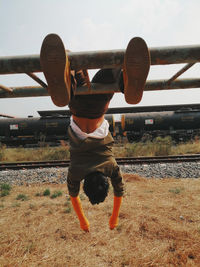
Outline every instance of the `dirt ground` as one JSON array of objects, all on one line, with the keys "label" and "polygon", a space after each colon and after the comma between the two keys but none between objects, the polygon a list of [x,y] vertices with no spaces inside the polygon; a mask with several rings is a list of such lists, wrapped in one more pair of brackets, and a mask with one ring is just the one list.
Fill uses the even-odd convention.
[{"label": "dirt ground", "polygon": [[[81,189],[82,204],[91,226],[88,234],[79,229],[79,224],[68,197],[66,185],[57,184],[48,184],[16,186],[12,187],[10,195],[0,198],[0,267],[11,266],[41,266],[94,267],[155,266],[200,266],[200,179],[146,179],[136,175],[124,174],[124,178],[126,182],[126,193],[123,199],[118,227],[111,231],[108,225],[109,218],[111,214],[113,201],[113,192],[110,188],[109,197],[100,205],[91,206]],[[49,187],[51,194],[55,191],[63,191],[62,195],[55,198],[41,195]],[[16,200],[20,193],[29,199],[23,200]]]}]

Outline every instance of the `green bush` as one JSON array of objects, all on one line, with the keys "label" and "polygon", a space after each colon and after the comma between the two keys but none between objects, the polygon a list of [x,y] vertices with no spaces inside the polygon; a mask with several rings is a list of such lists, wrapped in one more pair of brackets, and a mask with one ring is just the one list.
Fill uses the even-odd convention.
[{"label": "green bush", "polygon": [[6,196],[10,194],[10,191],[8,190],[2,190],[0,194],[1,198],[2,197]]},{"label": "green bush", "polygon": [[50,191],[51,190],[47,189],[43,192],[43,196],[49,196],[50,195]]},{"label": "green bush", "polygon": [[10,194],[11,186],[8,184],[0,184],[0,196],[2,197],[6,196]]},{"label": "green bush", "polygon": [[172,193],[176,194],[180,194],[183,189],[181,188],[172,188],[174,189],[169,189],[169,192]]},{"label": "green bush", "polygon": [[16,199],[16,200],[20,200],[24,201],[28,200],[28,196],[27,196],[24,194],[19,194]]},{"label": "green bush", "polygon": [[60,191],[55,191],[51,196],[52,200],[54,198],[60,197],[58,196],[62,196],[62,192]]},{"label": "green bush", "polygon": [[71,213],[72,209],[71,208],[71,203],[68,199],[64,204],[65,208],[66,207],[64,211],[64,213]]},{"label": "green bush", "polygon": [[71,213],[72,210],[70,206],[68,207],[64,210],[64,213],[68,213],[66,214]]},{"label": "green bush", "polygon": [[0,184],[0,189],[2,190],[6,190],[10,191],[11,190],[11,186],[8,184]]}]

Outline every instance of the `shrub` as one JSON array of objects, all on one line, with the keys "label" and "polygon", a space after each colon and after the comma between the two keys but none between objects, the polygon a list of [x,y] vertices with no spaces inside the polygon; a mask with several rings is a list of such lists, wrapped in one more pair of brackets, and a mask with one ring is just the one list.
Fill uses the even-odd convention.
[{"label": "shrub", "polygon": [[11,190],[11,186],[8,184],[1,184],[0,187],[1,190],[6,190],[10,191]]},{"label": "shrub", "polygon": [[174,189],[169,189],[169,192],[172,193],[177,194],[181,193],[182,189],[180,188],[172,188]]},{"label": "shrub", "polygon": [[43,191],[43,196],[49,196],[50,194],[50,190],[49,189],[45,189],[44,193]]},{"label": "shrub", "polygon": [[28,200],[28,196],[27,196],[24,194],[19,194],[16,199],[16,200],[20,200],[24,201]]},{"label": "shrub", "polygon": [[0,196],[2,197],[6,196],[10,194],[11,186],[8,184],[0,184]]},{"label": "shrub", "polygon": [[64,213],[71,213],[71,209],[72,211],[71,207],[71,203],[68,199],[64,204],[65,208],[66,207],[64,211]]},{"label": "shrub", "polygon": [[52,199],[57,197],[62,196],[62,192],[60,191],[55,191],[51,196]]},{"label": "shrub", "polygon": [[71,210],[71,206],[67,207],[64,211],[64,213],[68,213],[66,214],[71,213],[72,209]]},{"label": "shrub", "polygon": [[6,196],[10,194],[10,191],[8,190],[2,190],[0,196],[2,197]]}]

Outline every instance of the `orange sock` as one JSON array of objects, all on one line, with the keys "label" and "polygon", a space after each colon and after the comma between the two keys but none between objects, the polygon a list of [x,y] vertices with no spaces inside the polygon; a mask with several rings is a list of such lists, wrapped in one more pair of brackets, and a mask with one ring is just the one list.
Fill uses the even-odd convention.
[{"label": "orange sock", "polygon": [[119,212],[122,200],[122,197],[120,197],[114,196],[114,198],[113,211],[109,221],[109,225],[111,230],[115,228],[118,224],[118,220]]},{"label": "orange sock", "polygon": [[82,208],[81,202],[79,196],[75,197],[70,197],[73,207],[78,217],[80,224],[81,229],[87,232],[89,232],[89,222],[85,216]]}]

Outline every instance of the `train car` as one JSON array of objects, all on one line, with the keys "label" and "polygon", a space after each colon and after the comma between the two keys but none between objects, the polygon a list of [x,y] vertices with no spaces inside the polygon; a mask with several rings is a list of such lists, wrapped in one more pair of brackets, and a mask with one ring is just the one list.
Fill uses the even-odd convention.
[{"label": "train car", "polygon": [[[126,133],[124,130],[123,132],[121,120],[117,120],[114,116],[113,114],[107,114],[106,113],[105,118],[108,121],[109,125],[109,130],[111,133],[113,137],[116,141],[123,141],[124,137],[126,137]],[[123,115],[122,116],[123,118]]]},{"label": "train car", "polygon": [[67,128],[70,121],[69,117],[62,116],[56,117],[51,116],[51,117],[27,118],[0,119],[0,143],[12,146],[21,145],[32,144],[36,144],[39,142],[59,142],[59,140],[68,140],[67,133]]},{"label": "train car", "polygon": [[173,140],[178,141],[184,141],[192,139],[196,136],[200,136],[200,109],[196,110],[181,110],[165,112],[151,112],[147,113],[127,114],[121,119],[122,127],[123,131],[126,132],[127,137],[129,142],[144,140],[147,138],[152,139],[158,136],[171,136]]},{"label": "train car", "polygon": [[116,136],[115,121],[114,116],[111,114],[107,114],[106,113],[105,118],[108,122],[109,124],[109,130],[112,134],[114,138]]},{"label": "train car", "polygon": [[[122,114],[119,120],[116,119],[113,114],[106,114],[105,117],[108,121],[110,126],[109,129],[111,133],[116,140],[123,140],[126,136],[129,142],[133,142],[151,140],[158,136],[171,136],[174,141],[186,141],[195,138],[196,136],[200,136],[200,108],[194,108],[192,109],[181,109],[172,111],[143,112]],[[25,146],[29,144],[38,144],[54,142],[54,144],[60,144],[60,140],[68,140],[67,131],[70,121],[70,115],[66,112],[61,114],[59,111],[44,111],[39,113],[42,117],[34,118],[8,118],[0,119],[0,143],[10,146],[16,146],[20,145]]]}]

